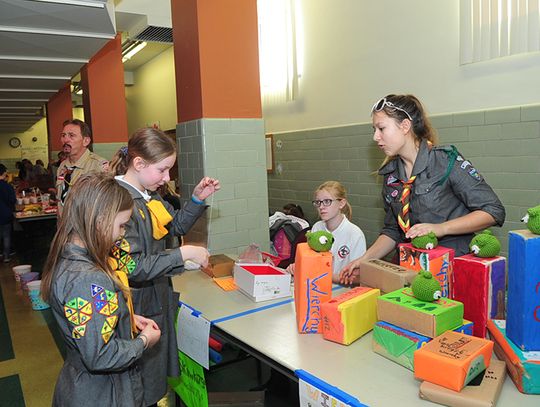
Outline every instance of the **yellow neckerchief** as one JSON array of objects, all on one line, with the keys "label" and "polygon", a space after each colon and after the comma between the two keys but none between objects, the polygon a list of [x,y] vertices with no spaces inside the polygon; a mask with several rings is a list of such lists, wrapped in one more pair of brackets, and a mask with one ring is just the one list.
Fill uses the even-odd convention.
[{"label": "yellow neckerchief", "polygon": [[167,210],[161,201],[155,199],[151,199],[146,205],[149,211],[151,216],[152,226],[152,230],[153,238],[157,240],[161,239],[169,233],[165,226],[171,222],[173,218]]},{"label": "yellow neckerchief", "polygon": [[129,287],[129,283],[128,278],[126,272],[120,269],[119,265],[119,261],[114,257],[110,256],[108,260],[110,265],[112,269],[115,273],[117,277],[124,286],[128,288],[127,294],[124,293],[125,299],[129,312],[130,316],[131,334],[132,339],[135,338],[138,333],[134,317],[134,309],[131,292]]}]

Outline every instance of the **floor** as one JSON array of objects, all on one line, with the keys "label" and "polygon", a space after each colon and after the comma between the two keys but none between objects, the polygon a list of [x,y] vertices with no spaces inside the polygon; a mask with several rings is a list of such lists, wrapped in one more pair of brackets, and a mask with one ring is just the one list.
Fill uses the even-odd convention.
[{"label": "floor", "polygon": [[[0,263],[0,407],[35,407],[50,406],[57,376],[63,364],[63,344],[60,337],[56,334],[56,327],[50,310],[40,311],[32,310],[29,299],[16,283],[13,276],[12,267],[18,264],[16,256],[11,263]],[[223,352],[223,360],[231,362],[215,366],[205,373],[208,392],[233,392],[237,394],[254,390],[260,390],[264,392],[264,406],[275,407],[298,406],[298,394],[297,385],[280,374],[263,365],[259,365],[256,360],[233,346],[225,344]],[[159,407],[170,407],[183,404],[171,393],[159,403]],[[241,405],[246,407],[263,405],[255,402]]]}]

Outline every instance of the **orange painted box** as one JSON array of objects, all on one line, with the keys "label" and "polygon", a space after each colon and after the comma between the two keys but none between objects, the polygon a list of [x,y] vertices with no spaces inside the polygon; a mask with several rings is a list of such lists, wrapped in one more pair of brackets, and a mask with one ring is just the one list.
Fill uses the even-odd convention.
[{"label": "orange painted box", "polygon": [[372,330],[377,321],[376,304],[376,299],[380,294],[380,290],[367,287],[356,287],[345,293],[324,303],[321,307],[323,322],[323,328],[322,333],[324,339],[336,342],[341,344],[348,345],[368,332]]},{"label": "orange painted box", "polygon": [[316,252],[310,248],[306,242],[298,244],[295,258],[294,291],[295,306],[297,325],[299,333],[322,333],[322,328],[321,305],[331,299],[332,279],[332,254],[329,252]]},{"label": "orange painted box", "polygon": [[417,249],[409,243],[399,245],[400,266],[417,271],[423,270],[430,271],[434,277],[438,280],[442,288],[442,297],[449,297],[451,290],[451,280],[454,256],[454,250],[452,249],[440,246],[430,250],[424,249]]},{"label": "orange painted box", "polygon": [[488,340],[451,331],[447,331],[416,351],[414,355],[414,373],[416,378],[427,381],[458,392],[480,373],[490,365],[494,342]]}]

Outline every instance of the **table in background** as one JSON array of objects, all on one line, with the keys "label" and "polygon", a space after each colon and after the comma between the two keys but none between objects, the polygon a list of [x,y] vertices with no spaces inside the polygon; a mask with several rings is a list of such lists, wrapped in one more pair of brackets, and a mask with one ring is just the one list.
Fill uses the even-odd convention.
[{"label": "table in background", "polygon": [[[301,369],[357,398],[360,402],[372,406],[427,406],[436,404],[420,400],[418,396],[419,382],[415,380],[412,372],[401,366],[373,352],[371,347],[372,337],[371,332],[348,346],[342,345],[325,340],[319,334],[297,334],[294,304],[291,300],[284,299],[255,303],[238,291],[227,292],[218,287],[207,274],[197,271],[189,271],[173,278],[174,289],[181,293],[180,300],[200,311],[205,318],[212,322],[213,327],[218,332],[265,363],[295,379],[294,371]],[[506,378],[498,404],[502,406],[515,405],[523,407],[540,405],[540,395],[525,395],[519,392],[509,377]]]},{"label": "table in background", "polygon": [[56,232],[57,226],[57,217],[56,213],[39,213],[35,215],[14,218],[13,247],[17,253],[20,264],[32,264],[32,271],[41,272],[49,251],[51,242]]}]

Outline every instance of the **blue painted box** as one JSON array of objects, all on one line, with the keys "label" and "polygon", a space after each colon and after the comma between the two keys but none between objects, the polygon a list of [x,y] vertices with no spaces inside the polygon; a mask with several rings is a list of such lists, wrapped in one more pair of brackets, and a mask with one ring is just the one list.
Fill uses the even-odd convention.
[{"label": "blue painted box", "polygon": [[506,333],[509,339],[513,341],[515,345],[524,351],[533,351],[540,350],[540,235],[536,235],[527,230],[509,231],[508,283],[507,314]]}]

